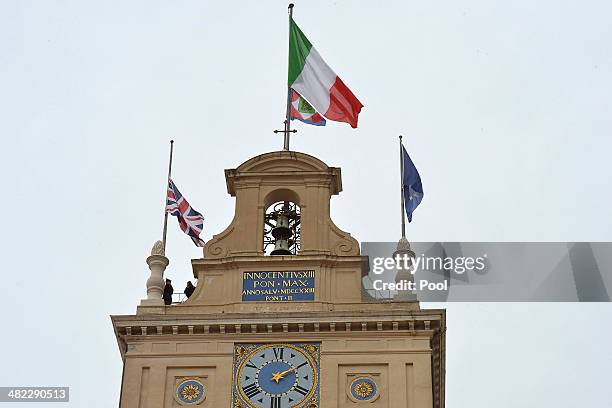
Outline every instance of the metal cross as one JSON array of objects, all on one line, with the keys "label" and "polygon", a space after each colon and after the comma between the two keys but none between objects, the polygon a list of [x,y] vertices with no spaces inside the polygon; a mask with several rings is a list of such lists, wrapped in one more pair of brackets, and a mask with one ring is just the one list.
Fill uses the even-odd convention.
[{"label": "metal cross", "polygon": [[272,131],[276,134],[279,133],[283,133],[284,135],[284,145],[283,150],[287,150],[285,151],[291,150],[289,149],[290,143],[290,133],[295,133],[298,131],[295,129],[290,129],[290,121],[287,117],[284,122],[284,130],[276,130]]}]

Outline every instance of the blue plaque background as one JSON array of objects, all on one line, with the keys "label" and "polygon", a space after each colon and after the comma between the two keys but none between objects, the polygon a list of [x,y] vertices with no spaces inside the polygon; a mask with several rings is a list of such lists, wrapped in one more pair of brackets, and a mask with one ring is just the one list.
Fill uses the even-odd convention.
[{"label": "blue plaque background", "polygon": [[242,301],[256,301],[279,302],[304,301],[313,301],[315,294],[315,273],[312,269],[307,271],[273,271],[243,272],[243,282]]}]

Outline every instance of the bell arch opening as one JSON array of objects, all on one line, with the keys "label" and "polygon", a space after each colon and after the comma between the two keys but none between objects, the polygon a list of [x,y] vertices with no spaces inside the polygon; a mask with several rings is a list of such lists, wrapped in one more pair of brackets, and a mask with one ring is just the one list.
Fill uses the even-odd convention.
[{"label": "bell arch opening", "polygon": [[283,255],[287,256],[294,255],[298,255],[300,250],[301,234],[301,213],[299,205],[294,202],[285,200],[275,202],[271,204],[265,209],[264,222],[263,250],[265,255],[276,256]]},{"label": "bell arch opening", "polygon": [[300,197],[295,191],[285,188],[282,188],[271,191],[265,197],[264,202],[264,206],[267,210],[271,205],[281,201],[287,201],[292,202],[298,205],[301,205]]}]

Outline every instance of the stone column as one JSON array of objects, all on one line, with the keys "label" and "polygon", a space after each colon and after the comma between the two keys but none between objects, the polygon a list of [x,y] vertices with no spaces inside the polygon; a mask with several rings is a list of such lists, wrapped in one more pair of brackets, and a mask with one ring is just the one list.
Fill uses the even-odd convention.
[{"label": "stone column", "polygon": [[[412,260],[415,256],[415,253],[411,249],[409,241],[404,236],[399,240],[396,251],[393,254],[394,259],[398,254],[402,259],[406,255],[409,259],[409,265],[412,269]],[[394,296],[394,301],[417,301],[417,296],[413,291],[403,290],[404,291],[399,291]],[[410,270],[402,268],[398,270],[395,278],[395,282],[398,283],[403,280],[414,282],[414,276]]]},{"label": "stone column", "polygon": [[163,245],[161,241],[157,241],[154,245],[151,251],[151,255],[146,260],[151,273],[146,283],[147,293],[147,298],[141,300],[140,306],[165,306],[162,297],[165,284],[163,277],[164,272],[170,261],[164,256]]}]

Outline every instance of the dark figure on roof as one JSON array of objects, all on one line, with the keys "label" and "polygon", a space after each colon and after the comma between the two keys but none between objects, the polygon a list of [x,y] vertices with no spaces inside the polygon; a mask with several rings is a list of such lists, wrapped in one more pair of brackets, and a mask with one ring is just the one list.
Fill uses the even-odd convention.
[{"label": "dark figure on roof", "polygon": [[165,305],[171,305],[172,303],[173,288],[171,284],[171,280],[170,279],[166,279],[166,283],[164,288],[163,297],[163,298]]},{"label": "dark figure on roof", "polygon": [[192,295],[195,290],[195,287],[190,280],[187,283],[186,289],[185,287],[184,293],[188,299],[191,295]]}]

